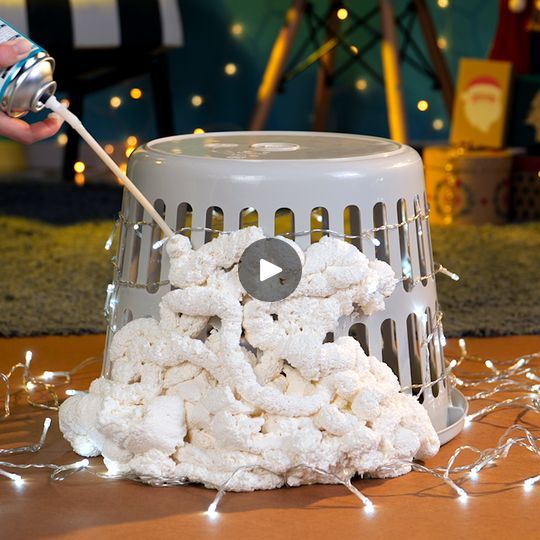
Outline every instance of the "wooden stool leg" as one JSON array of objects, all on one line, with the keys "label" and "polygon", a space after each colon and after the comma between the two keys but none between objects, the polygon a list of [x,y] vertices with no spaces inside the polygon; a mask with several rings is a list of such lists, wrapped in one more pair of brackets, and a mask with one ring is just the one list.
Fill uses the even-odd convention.
[{"label": "wooden stool leg", "polygon": [[[328,117],[330,111],[332,82],[327,75],[333,71],[335,62],[336,47],[332,47],[325,55],[321,57],[316,86],[314,108],[314,118],[313,129],[316,131],[323,131],[326,129]],[[332,0],[331,8],[327,20],[327,26],[326,41],[330,40],[335,36],[339,22],[336,14],[338,9],[341,4],[340,0]]]},{"label": "wooden stool leg", "polygon": [[407,143],[407,129],[401,82],[396,31],[394,13],[391,0],[379,0],[382,31],[382,38],[381,47],[383,68],[390,135],[392,139],[402,143]]},{"label": "wooden stool leg", "polygon": [[306,0],[293,0],[292,4],[287,12],[285,22],[275,42],[260,85],[257,94],[256,103],[249,126],[250,130],[259,130],[263,129],[271,109],[276,92],[285,67],[286,62],[298,30],[302,15],[306,5]]},{"label": "wooden stool leg", "polygon": [[[78,133],[70,127],[68,130],[68,140],[64,152],[62,176],[63,180],[67,182],[72,182],[74,178],[74,173],[73,164],[77,161],[80,143],[80,137]],[[82,120],[83,116],[83,109],[84,95],[80,88],[75,88],[73,92],[71,92],[69,97],[70,101],[70,111]]]},{"label": "wooden stool leg", "polygon": [[430,14],[426,5],[425,0],[413,0],[426,45],[442,92],[444,102],[449,116],[452,116],[452,111],[454,96],[454,89],[452,79],[446,62],[441,50],[437,44],[437,39],[435,29]]}]

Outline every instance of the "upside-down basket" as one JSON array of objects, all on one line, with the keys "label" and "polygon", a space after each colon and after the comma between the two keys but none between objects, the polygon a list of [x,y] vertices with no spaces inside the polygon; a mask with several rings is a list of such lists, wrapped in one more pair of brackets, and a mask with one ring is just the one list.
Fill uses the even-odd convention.
[{"label": "upside-down basket", "polygon": [[[371,259],[375,258],[389,262],[400,280],[383,310],[370,316],[357,316],[341,320],[335,337],[353,335],[366,351],[387,363],[398,377],[402,386],[414,392],[424,385],[420,397],[443,443],[455,436],[462,428],[466,407],[462,395],[446,383],[443,350],[444,342],[436,291],[423,170],[420,156],[410,147],[380,138],[339,134],[291,132],[230,132],[170,137],[153,141],[137,149],[130,157],[128,175],[165,219],[170,227],[190,236],[194,249],[213,239],[219,230],[227,231],[258,224],[267,236],[285,233],[304,248],[325,234],[341,234]],[[167,280],[169,266],[165,248],[154,249],[161,236],[161,231],[132,196],[125,192],[120,217],[121,224],[114,282],[110,287],[106,309],[109,320],[107,344],[118,329],[134,318],[158,315],[159,298],[172,289]],[[109,373],[106,359],[103,374]]]}]

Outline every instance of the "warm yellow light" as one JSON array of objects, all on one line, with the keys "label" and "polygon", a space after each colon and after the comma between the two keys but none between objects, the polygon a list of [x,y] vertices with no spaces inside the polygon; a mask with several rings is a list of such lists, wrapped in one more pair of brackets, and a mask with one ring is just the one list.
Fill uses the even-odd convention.
[{"label": "warm yellow light", "polygon": [[120,107],[122,103],[122,99],[121,98],[117,96],[113,96],[110,100],[110,107],[115,109]]},{"label": "warm yellow light", "polygon": [[[124,162],[119,165],[120,169],[123,173],[126,173],[127,171],[127,164],[128,163]],[[120,185],[124,185],[123,181],[121,178],[117,177],[117,181]]]},{"label": "warm yellow light", "polygon": [[58,135],[57,140],[57,141],[60,146],[64,146],[66,145],[68,141],[68,137],[67,134],[63,133],[62,133]]},{"label": "warm yellow light", "polygon": [[133,146],[128,146],[125,151],[125,154],[126,158],[129,158],[131,154],[132,154],[135,149],[135,147]]},{"label": "warm yellow light", "polygon": [[236,64],[232,63],[227,63],[224,68],[224,70],[227,75],[232,76],[237,73],[237,68]]},{"label": "warm yellow light", "polygon": [[442,119],[438,118],[435,118],[432,123],[433,129],[437,130],[441,130],[444,126],[444,123]]},{"label": "warm yellow light", "polygon": [[441,8],[447,8],[449,5],[449,0],[437,0],[437,5]]},{"label": "warm yellow light", "polygon": [[85,183],[85,175],[82,173],[76,173],[75,176],[74,180],[76,185],[80,187],[84,185]]},{"label": "warm yellow light", "polygon": [[338,19],[343,20],[347,19],[348,15],[348,10],[345,8],[342,8],[338,9],[336,14],[337,14]]},{"label": "warm yellow light", "polygon": [[66,107],[68,107],[69,109],[70,104],[70,100],[66,98],[60,100],[60,103]]},{"label": "warm yellow light", "polygon": [[198,107],[202,105],[204,101],[201,95],[193,95],[191,99],[191,103],[194,107]]},{"label": "warm yellow light", "polygon": [[419,111],[424,112],[428,110],[429,106],[429,105],[428,101],[424,100],[420,100],[417,104],[417,107]]},{"label": "warm yellow light", "polygon": [[447,41],[447,40],[444,36],[440,36],[437,40],[437,44],[440,49],[446,49],[448,44]]},{"label": "warm yellow light", "polygon": [[126,139],[126,145],[129,146],[136,146],[138,142],[138,140],[136,136],[132,135]]},{"label": "warm yellow light", "polygon": [[355,88],[359,91],[364,91],[367,87],[367,81],[364,79],[358,79],[355,83]]},{"label": "warm yellow light", "polygon": [[354,45],[351,45],[350,48],[350,50],[355,56],[358,55],[359,51],[358,47]]},{"label": "warm yellow light", "polygon": [[78,161],[74,163],[73,168],[76,173],[82,173],[84,172],[86,168],[85,163],[81,161]]},{"label": "warm yellow light", "polygon": [[201,134],[205,133],[204,129],[197,127],[199,128],[195,128],[193,132],[195,134]]},{"label": "warm yellow light", "polygon": [[540,169],[537,173],[537,175],[540,179]]},{"label": "warm yellow light", "polygon": [[234,23],[231,27],[230,32],[231,30],[231,34],[235,36],[239,36],[243,34],[244,28],[242,24],[240,23]]},{"label": "warm yellow light", "polygon": [[112,155],[114,152],[114,146],[111,144],[106,144],[104,147],[105,150],[107,154]]},{"label": "warm yellow light", "polygon": [[137,100],[141,98],[142,96],[142,90],[139,88],[135,88],[137,87],[130,89],[130,97],[135,100]]}]

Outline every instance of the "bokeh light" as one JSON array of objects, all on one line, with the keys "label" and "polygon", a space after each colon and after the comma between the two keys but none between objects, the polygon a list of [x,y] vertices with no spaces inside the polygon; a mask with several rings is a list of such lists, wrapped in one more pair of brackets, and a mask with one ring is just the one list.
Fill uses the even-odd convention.
[{"label": "bokeh light", "polygon": [[225,73],[229,76],[233,76],[237,72],[237,68],[236,64],[232,63],[227,63],[224,68]]},{"label": "bokeh light", "polygon": [[363,91],[367,89],[367,81],[364,79],[358,79],[355,83],[355,88],[359,91]]},{"label": "bokeh light", "polygon": [[112,96],[110,100],[110,107],[114,109],[116,109],[120,107],[122,103],[122,99],[118,96]]},{"label": "bokeh light", "polygon": [[76,173],[82,173],[85,171],[86,167],[85,163],[81,161],[78,161],[74,163],[73,168]]},{"label": "bokeh light", "polygon": [[191,99],[191,104],[195,107],[199,107],[203,104],[204,100],[203,100],[202,96],[198,95],[193,95]]}]

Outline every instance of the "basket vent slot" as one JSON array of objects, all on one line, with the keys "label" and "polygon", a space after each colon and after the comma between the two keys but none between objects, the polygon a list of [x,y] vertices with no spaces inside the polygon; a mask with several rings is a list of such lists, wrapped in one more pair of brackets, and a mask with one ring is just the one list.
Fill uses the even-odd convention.
[{"label": "basket vent slot", "polygon": [[[426,255],[424,239],[424,220],[419,218],[415,220],[416,228],[416,234],[419,260],[420,272],[422,276],[428,275],[427,274]],[[418,215],[421,211],[421,207],[420,200],[417,194],[414,199],[414,207],[415,215]],[[421,282],[423,286],[427,286],[427,279],[422,279]]]},{"label": "basket vent slot", "polygon": [[390,319],[383,320],[381,327],[382,349],[382,359],[392,370],[398,379],[400,379],[398,353],[397,346],[396,325],[394,320]]},{"label": "basket vent slot", "polygon": [[[147,285],[147,291],[150,293],[156,293],[159,287],[156,283],[160,281],[161,273],[161,265],[163,245],[157,249],[153,248],[154,244],[162,238],[163,234],[160,228],[154,220],[152,223],[151,236],[151,240],[149,248],[150,252],[148,262]],[[164,219],[165,215],[166,205],[162,199],[157,199],[154,203],[154,207],[160,216]]]},{"label": "basket vent slot", "polygon": [[133,320],[133,314],[131,310],[130,309],[126,309],[123,311],[122,318],[122,326],[124,326]]},{"label": "basket vent slot", "polygon": [[280,208],[275,212],[274,225],[274,231],[276,236],[281,235],[286,235],[287,238],[294,240],[295,224],[295,218],[294,214],[292,210],[288,208]]},{"label": "basket vent slot", "polygon": [[333,343],[335,339],[335,336],[333,332],[328,332],[326,335],[324,340],[323,343]]},{"label": "basket vent slot", "polygon": [[[361,236],[361,225],[360,212],[358,206],[350,205],[345,208],[344,213],[344,233],[348,235]],[[356,238],[346,238],[345,240],[350,243],[356,247],[361,251],[362,249],[362,237]]]},{"label": "basket vent slot", "polygon": [[[429,361],[430,378],[432,383],[437,380],[440,375],[437,363],[435,344],[434,342],[437,335],[434,335],[427,345],[427,350]],[[433,325],[431,309],[427,307],[425,312],[427,320],[426,321],[426,339],[433,331]],[[432,393],[434,397],[437,397],[439,393],[439,383],[436,383],[431,386]]]},{"label": "basket vent slot", "polygon": [[[207,209],[206,216],[205,227],[211,229],[215,231],[223,231],[223,211],[220,207],[212,206]],[[217,232],[209,231],[205,231],[205,238],[204,243],[207,243],[216,238],[220,234]]]},{"label": "basket vent slot", "polygon": [[[436,351],[438,355],[438,359],[439,371],[440,374],[445,373],[446,369],[444,358],[444,333],[442,325],[440,325],[437,330],[436,339],[437,339],[436,346]],[[447,388],[447,383],[446,378],[443,378],[441,382],[444,388]],[[435,308],[437,314],[440,308],[439,304],[437,301]]]},{"label": "basket vent slot", "polygon": [[137,224],[143,220],[144,211],[143,207],[137,202],[133,201],[136,207],[134,222],[135,221],[131,231],[132,239],[130,261],[128,280],[135,283],[137,282],[142,236],[142,226]]},{"label": "basket vent slot", "polygon": [[[183,202],[178,205],[177,210],[176,230],[178,231],[184,228],[188,228],[192,226],[192,220],[193,210],[191,205],[187,202]],[[191,230],[186,230],[180,233],[189,238],[191,238]]]},{"label": "basket vent slot", "polygon": [[399,239],[401,259],[401,265],[403,281],[402,282],[405,291],[409,292],[413,287],[413,277],[411,258],[411,254],[409,234],[409,230],[407,220],[408,217],[405,199],[398,199],[397,206],[398,223],[404,223],[399,229]]},{"label": "basket vent slot", "polygon": [[[418,320],[416,314],[412,313],[407,318],[407,328],[408,344],[411,379],[411,384],[416,385],[423,385],[420,350],[420,341],[418,329]],[[420,387],[412,390],[413,395],[417,395],[420,391]],[[420,397],[421,403],[423,400],[423,393]]]},{"label": "basket vent slot", "polygon": [[[376,258],[390,264],[390,258],[388,236],[388,232],[385,228],[374,233],[375,245],[375,252]],[[385,227],[387,223],[386,204],[379,202],[373,207],[373,222],[374,228]]]},{"label": "basket vent slot", "polygon": [[350,327],[348,332],[349,336],[354,338],[360,345],[364,351],[366,355],[370,355],[369,354],[368,334],[366,325],[362,323],[355,323]]},{"label": "basket vent slot", "polygon": [[[328,236],[327,230],[329,229],[329,220],[328,209],[321,207],[316,207],[312,209],[310,218],[311,240],[312,244],[317,242],[324,236]],[[324,232],[319,232],[322,230]]]},{"label": "basket vent slot", "polygon": [[258,213],[256,209],[251,207],[249,207],[241,210],[239,217],[239,228],[242,229],[251,226],[258,226]]},{"label": "basket vent slot", "polygon": [[[430,222],[426,221],[427,226],[425,228],[427,244],[429,247],[427,255],[428,261],[428,266],[431,272],[435,271],[434,270],[434,266],[432,253],[431,246],[431,235],[430,230],[429,223]],[[426,193],[424,191],[423,195],[424,205],[424,211],[428,217],[430,212],[430,207],[428,202]],[[430,218],[426,218],[427,221]]]}]

